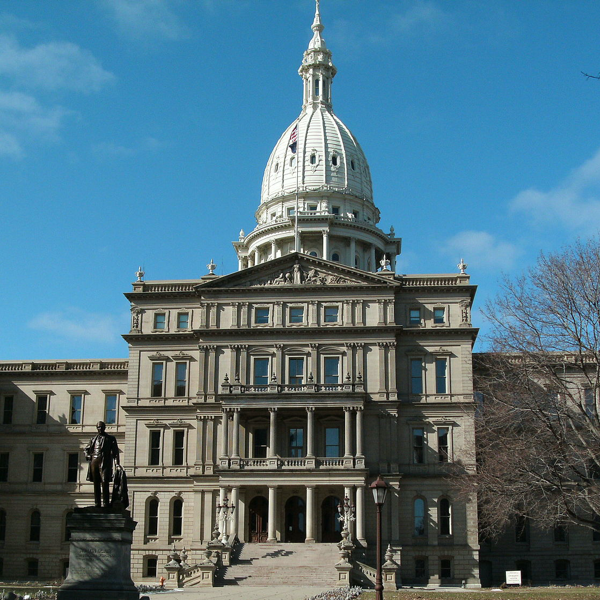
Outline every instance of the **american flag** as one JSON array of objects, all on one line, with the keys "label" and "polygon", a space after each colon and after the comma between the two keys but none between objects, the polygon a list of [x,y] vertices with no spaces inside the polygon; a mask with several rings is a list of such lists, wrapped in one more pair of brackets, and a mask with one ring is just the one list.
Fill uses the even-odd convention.
[{"label": "american flag", "polygon": [[295,154],[297,150],[297,124],[292,131],[290,136],[289,143],[289,147],[291,151],[291,152]]}]

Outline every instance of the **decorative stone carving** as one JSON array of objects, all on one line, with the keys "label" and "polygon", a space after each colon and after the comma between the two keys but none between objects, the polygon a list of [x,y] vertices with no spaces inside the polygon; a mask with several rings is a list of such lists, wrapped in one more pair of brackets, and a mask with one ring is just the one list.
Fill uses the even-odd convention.
[{"label": "decorative stone carving", "polygon": [[289,285],[338,285],[359,284],[359,281],[338,275],[317,270],[315,267],[307,271],[297,263],[289,270],[280,272],[277,276],[266,277],[249,283],[245,282],[241,283],[238,287],[280,286]]}]

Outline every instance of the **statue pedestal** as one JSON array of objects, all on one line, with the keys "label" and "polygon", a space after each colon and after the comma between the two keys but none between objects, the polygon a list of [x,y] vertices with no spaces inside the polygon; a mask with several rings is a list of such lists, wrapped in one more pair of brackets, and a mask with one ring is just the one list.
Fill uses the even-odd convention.
[{"label": "statue pedestal", "polygon": [[76,508],[67,521],[71,534],[69,564],[69,575],[58,591],[58,600],[139,600],[139,594],[131,578],[130,570],[132,535],[137,523],[131,519],[129,511],[91,508]]}]

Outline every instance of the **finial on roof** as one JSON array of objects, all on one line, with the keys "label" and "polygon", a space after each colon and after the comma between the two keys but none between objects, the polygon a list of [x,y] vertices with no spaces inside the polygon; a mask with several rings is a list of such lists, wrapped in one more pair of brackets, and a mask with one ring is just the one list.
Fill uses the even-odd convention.
[{"label": "finial on roof", "polygon": [[239,233],[239,241],[243,241],[243,240],[245,237],[245,233],[243,229],[241,229]]},{"label": "finial on roof", "polygon": [[136,271],[137,281],[142,282],[145,274],[145,272],[143,271],[141,266],[139,266],[138,269],[137,273]]},{"label": "finial on roof", "polygon": [[210,276],[211,275],[214,275],[214,272],[217,266],[213,261],[212,257],[211,260],[209,264],[207,265],[206,265],[209,271]]},{"label": "finial on roof", "polygon": [[464,261],[462,257],[460,260],[460,262],[457,266],[459,269],[461,274],[466,274],[466,270],[468,266]]}]

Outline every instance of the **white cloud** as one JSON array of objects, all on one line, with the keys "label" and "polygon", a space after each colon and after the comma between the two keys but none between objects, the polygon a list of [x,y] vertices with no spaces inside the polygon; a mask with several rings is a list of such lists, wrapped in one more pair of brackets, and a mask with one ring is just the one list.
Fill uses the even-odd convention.
[{"label": "white cloud", "polygon": [[456,258],[457,262],[461,257],[471,268],[498,268],[507,269],[512,266],[521,253],[520,249],[513,244],[499,240],[491,234],[485,231],[464,230],[446,241],[444,248],[446,253]]},{"label": "white cloud", "polygon": [[526,214],[538,225],[553,225],[558,224],[577,233],[588,235],[596,234],[600,228],[600,149],[593,157],[571,172],[569,176],[557,186],[547,191],[542,191],[532,188],[520,192],[512,201],[510,205],[512,211]]},{"label": "white cloud", "polygon": [[28,327],[35,330],[52,333],[65,339],[71,340],[104,343],[112,343],[116,341],[120,334],[118,319],[111,315],[91,313],[75,308],[65,311],[45,312],[36,316],[28,323]]},{"label": "white cloud", "polygon": [[177,40],[189,36],[189,30],[183,21],[173,11],[168,0],[101,0],[103,4],[111,14],[121,32],[136,39],[158,38],[169,40]]},{"label": "white cloud", "polygon": [[42,44],[29,48],[22,47],[15,38],[7,35],[0,35],[0,76],[5,76],[21,87],[51,90],[64,89],[85,92],[97,91],[115,79],[114,75],[103,68],[98,60],[88,51],[70,42],[55,42]]},{"label": "white cloud", "polygon": [[126,146],[112,142],[101,142],[92,146],[92,151],[97,155],[101,156],[122,158],[134,156],[142,152],[156,152],[169,145],[153,137],[145,137],[133,146]]}]

